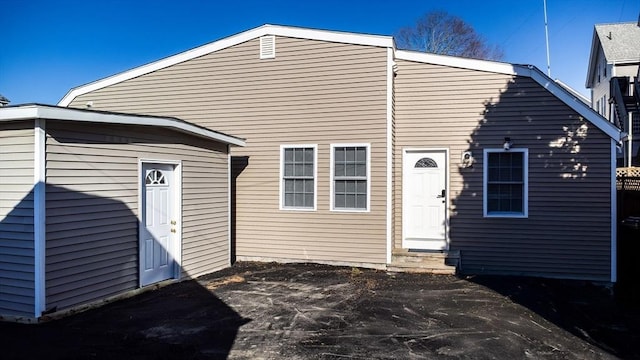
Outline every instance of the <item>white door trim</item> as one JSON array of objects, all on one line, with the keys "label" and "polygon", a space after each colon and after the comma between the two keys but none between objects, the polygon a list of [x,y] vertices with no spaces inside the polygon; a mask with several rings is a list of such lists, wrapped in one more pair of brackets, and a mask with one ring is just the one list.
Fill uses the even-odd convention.
[{"label": "white door trim", "polygon": [[[143,202],[144,179],[143,172],[143,164],[165,164],[174,166],[173,173],[173,193],[174,197],[173,218],[177,219],[175,238],[173,245],[169,250],[173,257],[175,264],[173,271],[173,279],[179,280],[181,276],[182,262],[182,176],[182,162],[177,160],[138,159],[138,210],[137,214],[138,224],[138,248],[140,252],[140,242],[144,235],[144,222],[142,218],[142,207],[146,205]],[[139,252],[138,259],[139,264],[138,277],[138,281],[139,287],[143,287],[142,282],[143,265],[142,260],[142,254]]]},{"label": "white door trim", "polygon": [[[407,153],[426,152],[444,152],[445,156],[445,210],[445,227],[444,231],[445,239],[445,247],[441,250],[448,250],[450,243],[449,228],[450,230],[450,218],[449,214],[450,200],[450,159],[449,148],[403,148],[402,157],[402,185],[401,198],[402,200],[401,209],[404,213],[405,180],[405,176],[404,172]],[[402,240],[401,238],[402,248],[409,249],[421,249],[422,247],[420,242],[416,240],[405,240],[405,215],[403,212],[402,217]]]}]

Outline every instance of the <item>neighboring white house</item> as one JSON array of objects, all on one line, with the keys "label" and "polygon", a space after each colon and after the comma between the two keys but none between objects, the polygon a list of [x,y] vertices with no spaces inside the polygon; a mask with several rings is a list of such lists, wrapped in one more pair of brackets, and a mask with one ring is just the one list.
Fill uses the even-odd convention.
[{"label": "neighboring white house", "polygon": [[[624,165],[629,166],[638,162],[638,151],[640,136],[640,115],[638,111],[639,94],[636,90],[638,85],[638,73],[640,61],[640,23],[632,22],[624,23],[602,24],[595,25],[586,83],[586,87],[591,90],[591,104],[592,108],[618,126],[629,135],[624,145],[624,152],[619,153],[619,161],[624,159]],[[633,146],[627,146],[630,141]]]}]

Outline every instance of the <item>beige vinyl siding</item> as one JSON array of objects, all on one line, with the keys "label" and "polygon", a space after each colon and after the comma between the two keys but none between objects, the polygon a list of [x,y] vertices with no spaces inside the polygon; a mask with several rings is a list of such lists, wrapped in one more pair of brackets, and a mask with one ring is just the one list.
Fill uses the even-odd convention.
[{"label": "beige vinyl siding", "polygon": [[[402,183],[402,148],[450,148],[450,227],[451,249],[462,251],[462,271],[468,273],[492,273],[534,275],[610,281],[610,241],[611,208],[610,197],[610,139],[531,79],[398,60],[399,70],[396,79],[396,132],[395,177],[397,185]],[[502,148],[504,137],[510,137],[514,148],[527,148],[529,152],[529,216],[525,219],[483,218],[483,148]],[[396,203],[395,227],[397,240],[402,238],[402,190],[400,186],[395,188]],[[472,150],[475,162],[472,168],[459,167],[462,151]],[[402,246],[398,240],[395,247]]]},{"label": "beige vinyl siding", "polygon": [[34,316],[34,211],[33,192],[34,170],[34,121],[21,122],[0,124],[0,314],[7,316]]},{"label": "beige vinyl siding", "polygon": [[[276,37],[276,59],[259,60],[259,38],[80,96],[70,104],[81,108],[90,100],[95,108],[100,109],[175,116],[194,123],[247,139],[247,148],[232,148],[232,155],[239,157],[248,156],[248,166],[236,177],[236,253],[240,257],[369,263],[385,263],[386,241],[385,231],[386,167],[386,49],[373,47]],[[351,213],[330,211],[330,146],[335,143],[371,143],[371,212]],[[318,157],[317,198],[317,211],[279,211],[279,191],[280,145],[317,144]]]},{"label": "beige vinyl siding", "polygon": [[226,146],[166,130],[137,126],[84,124],[47,121],[47,208],[46,291],[48,308],[56,306],[60,309],[117,294],[138,287],[138,159],[171,160],[182,160],[183,203],[182,272],[184,277],[196,276],[228,266],[227,165]]}]

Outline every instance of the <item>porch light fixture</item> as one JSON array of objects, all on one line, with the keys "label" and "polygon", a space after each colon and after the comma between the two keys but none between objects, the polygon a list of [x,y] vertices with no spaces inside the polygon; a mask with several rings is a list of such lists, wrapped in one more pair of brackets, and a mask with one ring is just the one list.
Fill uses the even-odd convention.
[{"label": "porch light fixture", "polygon": [[504,140],[503,149],[506,151],[510,150],[512,143],[510,137],[505,137]]}]

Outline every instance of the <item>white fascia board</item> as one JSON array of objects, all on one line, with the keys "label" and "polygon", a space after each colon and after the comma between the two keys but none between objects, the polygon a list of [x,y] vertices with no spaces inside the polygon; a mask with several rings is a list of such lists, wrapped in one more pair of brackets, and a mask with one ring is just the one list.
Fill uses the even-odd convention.
[{"label": "white fascia board", "polygon": [[373,35],[351,33],[281,26],[267,24],[262,26],[174,55],[115,75],[71,90],[59,101],[58,106],[67,106],[78,96],[90,92],[127,80],[146,74],[186,61],[236,45],[262,36],[270,35],[333,42],[382,47],[394,47],[393,38],[389,36]]},{"label": "white fascia board", "polygon": [[490,72],[511,75],[520,75],[518,72],[518,67],[513,64],[493,61],[466,58],[420,52],[401,50],[397,50],[395,53],[396,59],[439,65],[459,68]]},{"label": "white fascia board", "polygon": [[48,119],[64,121],[75,121],[99,123],[153,126],[167,128],[232,145],[241,146],[247,145],[244,140],[205,129],[176,119],[170,118],[143,116],[138,116],[123,114],[97,112],[68,108],[54,107],[34,105],[20,107],[0,109],[0,121],[12,121],[30,119]]}]

